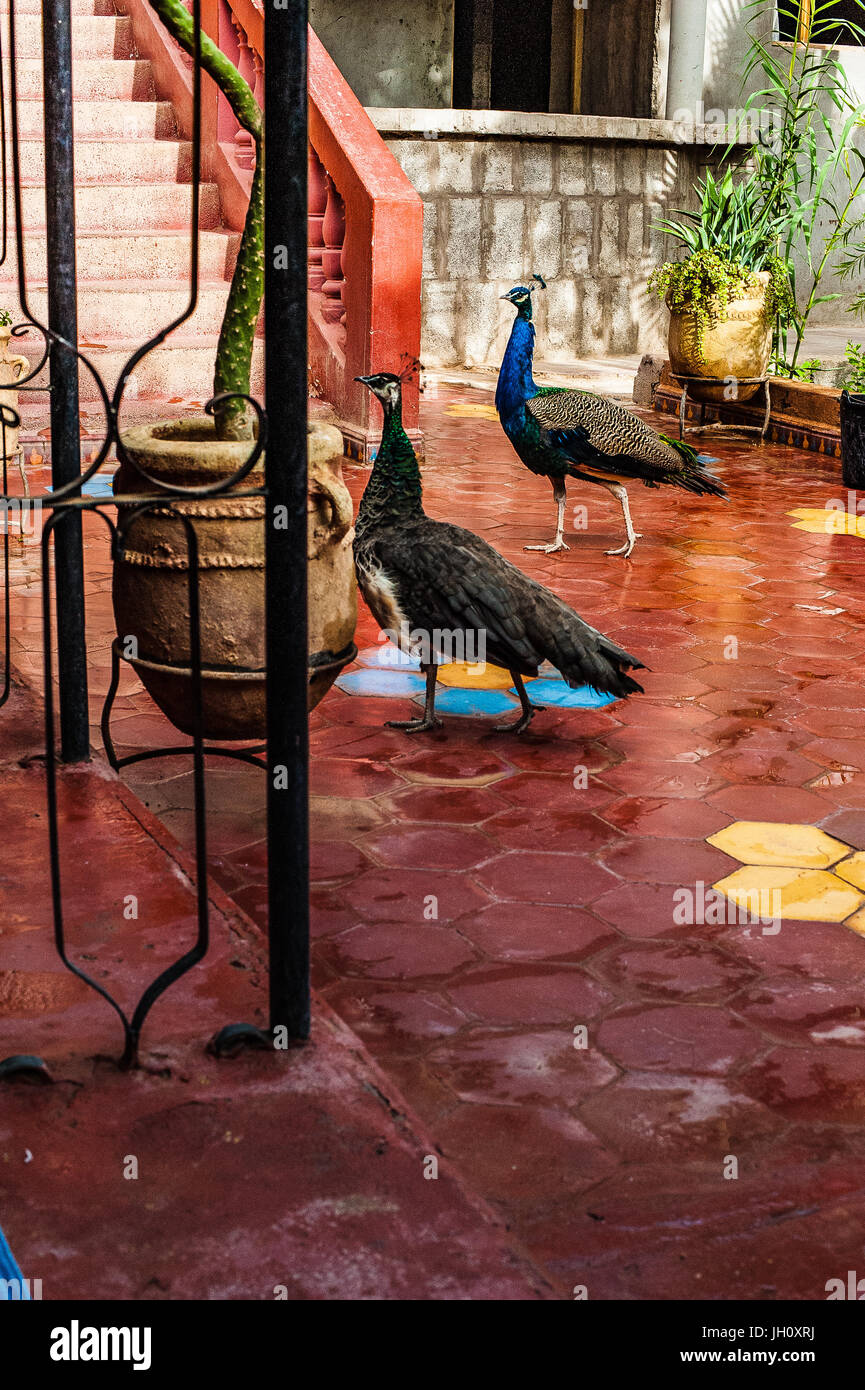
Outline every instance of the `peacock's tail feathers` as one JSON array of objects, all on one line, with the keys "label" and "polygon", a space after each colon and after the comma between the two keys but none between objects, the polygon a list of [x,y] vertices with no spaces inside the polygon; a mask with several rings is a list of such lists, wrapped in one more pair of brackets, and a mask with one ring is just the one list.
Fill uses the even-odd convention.
[{"label": "peacock's tail feathers", "polygon": [[683,463],[683,467],[675,479],[670,479],[687,490],[700,495],[713,495],[726,500],[728,495],[725,487],[721,480],[701,462],[696,450],[686,442],[659,432],[658,437],[678,454]]}]

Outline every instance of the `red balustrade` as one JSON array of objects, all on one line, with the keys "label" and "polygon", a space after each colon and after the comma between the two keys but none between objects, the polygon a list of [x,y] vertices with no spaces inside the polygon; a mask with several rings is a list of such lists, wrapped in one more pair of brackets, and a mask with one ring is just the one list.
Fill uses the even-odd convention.
[{"label": "red balustrade", "polygon": [[[348,452],[363,459],[371,457],[381,429],[369,392],[353,379],[380,370],[398,370],[419,355],[421,326],[422,202],[313,30],[309,33],[310,150],[309,155],[309,354],[311,389],[332,403],[340,419]],[[254,145],[211,80],[204,77],[202,99],[202,174],[218,183],[225,221],[238,231],[243,225],[255,159]],[[146,0],[117,0],[118,7],[131,17],[138,52],[151,60],[158,91],[173,102],[181,134],[190,135],[191,77],[188,60],[161,25]],[[259,0],[202,0],[202,27],[236,65],[261,101],[263,97],[263,13]],[[404,420],[409,433],[418,440],[418,385],[416,377],[404,388]]]}]

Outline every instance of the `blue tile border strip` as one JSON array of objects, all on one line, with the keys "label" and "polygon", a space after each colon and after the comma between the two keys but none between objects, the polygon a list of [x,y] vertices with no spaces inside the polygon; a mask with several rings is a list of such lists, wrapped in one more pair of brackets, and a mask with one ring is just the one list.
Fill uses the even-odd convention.
[{"label": "blue tile border strip", "polygon": [[29,1300],[30,1296],[29,1291],[25,1285],[22,1274],[16,1262],[1,1227],[0,1230],[0,1280],[5,1284],[0,1293],[0,1297],[3,1301],[16,1300],[16,1295],[10,1291],[6,1285],[13,1283],[17,1284],[18,1290],[18,1299]]}]

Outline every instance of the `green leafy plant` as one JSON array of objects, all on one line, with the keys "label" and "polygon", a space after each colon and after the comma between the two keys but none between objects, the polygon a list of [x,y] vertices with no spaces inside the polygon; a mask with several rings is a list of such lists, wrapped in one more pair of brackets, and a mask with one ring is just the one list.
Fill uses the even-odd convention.
[{"label": "green leafy plant", "polygon": [[753,178],[735,182],[729,167],[718,180],[710,170],[694,187],[700,203],[699,210],[676,210],[675,219],[663,219],[656,227],[682,243],[690,255],[681,262],[668,262],[649,277],[649,290],[666,299],[671,309],[687,310],[695,315],[698,355],[703,358],[706,329],[726,319],[728,304],[754,290],[757,285],[756,272],[768,271],[770,278],[766,304],[766,316],[788,322],[795,308],[788,264],[776,254],[780,221],[766,207],[760,209]]},{"label": "green leafy plant", "polygon": [[[832,0],[750,0],[745,12],[749,46],[742,89],[756,77],[761,84],[747,98],[742,109],[740,129],[757,115],[756,138],[743,156],[751,168],[755,220],[773,229],[778,257],[789,266],[794,301],[788,318],[777,317],[772,350],[777,368],[791,375],[796,367],[808,318],[816,307],[840,296],[822,288],[836,250],[851,247],[863,220],[855,215],[855,201],[865,187],[865,159],[854,141],[865,124],[865,106],[856,99],[836,50],[839,40],[865,44],[865,28],[853,20],[839,20]],[[795,39],[781,45],[773,39],[776,12]],[[797,288],[794,255],[798,251],[806,265],[806,284]],[[854,1],[865,21],[865,0]],[[726,154],[734,150],[735,132]]]},{"label": "green leafy plant", "polygon": [[782,221],[766,207],[760,208],[754,177],[735,183],[729,166],[718,180],[709,169],[704,178],[693,186],[700,203],[699,211],[677,210],[675,216],[678,220],[664,220],[656,224],[659,229],[682,242],[691,254],[724,246],[731,260],[754,270],[766,270],[768,261],[775,255]]},{"label": "green leafy plant", "polygon": [[12,314],[8,309],[0,308],[0,327],[9,327],[12,323]]},{"label": "green leafy plant", "polygon": [[812,358],[798,363],[789,370],[788,374],[792,379],[809,382],[813,382],[814,378],[814,373],[822,368],[822,363],[820,359]]},{"label": "green leafy plant", "polygon": [[[241,126],[252,136],[255,149],[255,168],[246,218],[218,342],[214,370],[214,396],[231,393],[249,394],[254,340],[264,290],[264,260],[263,115],[251,89],[231,62],[203,31],[200,37],[201,66],[214,80],[225,97]],[[171,35],[190,56],[194,56],[194,21],[181,0],[148,0],[151,6]],[[245,403],[234,398],[217,406],[214,413],[217,436],[221,439],[251,438],[252,428]]]},{"label": "green leafy plant", "polygon": [[765,264],[752,268],[732,256],[730,248],[722,243],[714,247],[701,248],[682,261],[666,263],[653,272],[648,281],[648,289],[665,301],[672,312],[690,312],[695,320],[697,356],[704,361],[705,331],[726,320],[729,303],[746,297],[758,287],[757,269],[769,271],[770,279],[766,294],[765,313],[768,320],[780,313],[788,313],[791,294],[786,266],[775,257],[766,257]]},{"label": "green leafy plant", "polygon": [[857,344],[848,339],[845,350],[845,357],[852,370],[847,382],[847,388],[855,392],[865,392],[865,349],[861,344]]}]

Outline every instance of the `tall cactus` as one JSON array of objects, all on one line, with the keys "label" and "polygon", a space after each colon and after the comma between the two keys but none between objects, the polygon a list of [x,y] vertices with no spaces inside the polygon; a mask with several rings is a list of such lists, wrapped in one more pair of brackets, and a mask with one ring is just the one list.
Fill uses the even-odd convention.
[{"label": "tall cactus", "polygon": [[[264,290],[263,214],[263,114],[249,86],[232,63],[203,31],[200,37],[201,67],[214,79],[241,125],[253,137],[256,162],[246,219],[221,327],[214,368],[214,395],[237,392],[249,395],[254,338]],[[149,0],[150,5],[172,36],[190,56],[194,56],[194,20],[181,0]],[[216,432],[220,439],[243,439],[252,437],[245,403],[234,400],[225,403],[215,411]]]}]

